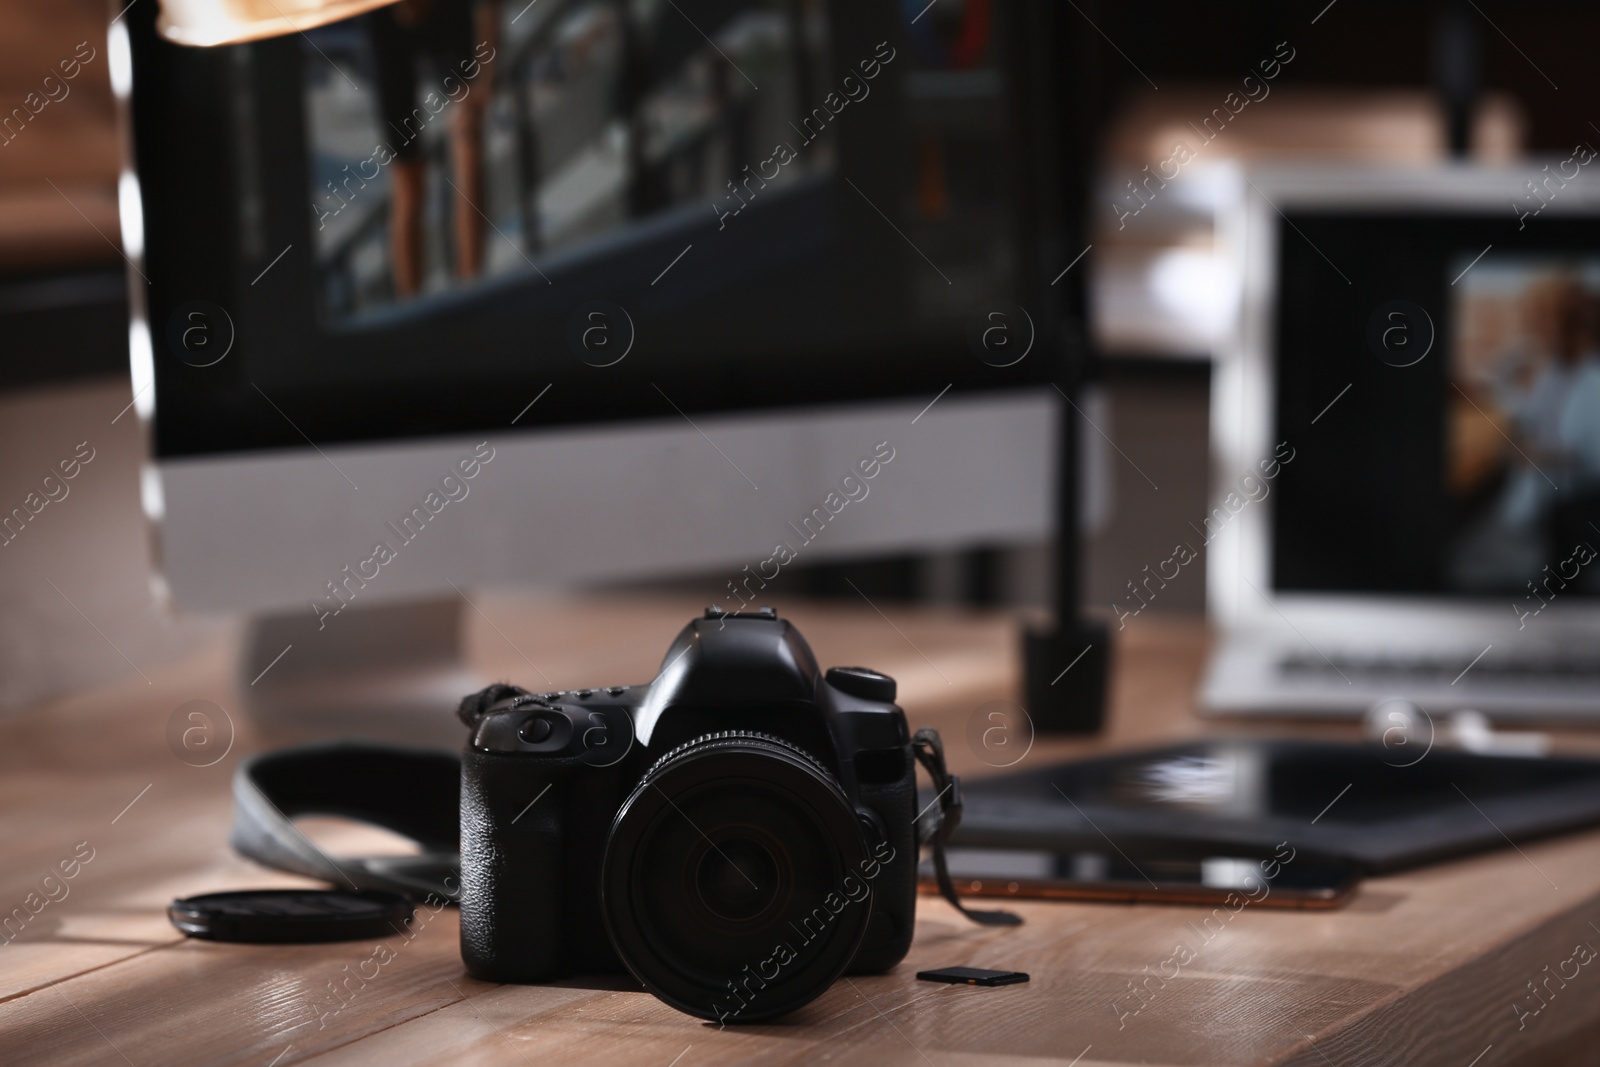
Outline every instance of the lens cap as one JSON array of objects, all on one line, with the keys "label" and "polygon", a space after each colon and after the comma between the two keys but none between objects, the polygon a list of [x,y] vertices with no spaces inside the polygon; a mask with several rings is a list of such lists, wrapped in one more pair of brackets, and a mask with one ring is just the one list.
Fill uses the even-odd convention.
[{"label": "lens cap", "polygon": [[167,911],[170,921],[187,936],[211,940],[247,943],[309,943],[357,940],[386,936],[402,931],[415,912],[412,903],[402,895],[380,890],[264,889],[207,894],[174,900]]}]

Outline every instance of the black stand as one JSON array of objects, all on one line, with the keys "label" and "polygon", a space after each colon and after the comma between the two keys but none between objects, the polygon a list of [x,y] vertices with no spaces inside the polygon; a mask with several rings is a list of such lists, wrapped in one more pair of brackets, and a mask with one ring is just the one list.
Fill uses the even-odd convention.
[{"label": "black stand", "polygon": [[1026,704],[1038,731],[1071,734],[1092,734],[1100,731],[1104,725],[1109,654],[1109,637],[1106,626],[1098,621],[1077,618],[1048,631],[1024,630],[1023,641]]},{"label": "black stand", "polygon": [[1078,523],[1077,467],[1080,412],[1063,394],[1059,419],[1055,579],[1055,627],[1044,631],[1025,629],[1022,635],[1025,703],[1037,731],[1089,735],[1102,730],[1106,706],[1110,640],[1105,623],[1082,616],[1080,602],[1080,575],[1081,541]]},{"label": "black stand", "polygon": [[1056,340],[1056,387],[1060,395],[1056,449],[1058,460],[1055,518],[1055,627],[1022,633],[1025,705],[1038,732],[1092,734],[1101,730],[1105,716],[1110,637],[1104,624],[1083,617],[1081,610],[1078,468],[1083,417],[1077,402],[1079,386],[1092,371],[1086,278],[1093,262],[1062,270],[1089,251],[1089,203],[1099,126],[1107,109],[1102,93],[1110,79],[1102,66],[1100,40],[1067,5],[1035,3],[1002,6],[1020,19],[1018,37],[1032,53],[1027,67],[1038,80],[1025,95],[1031,120],[1050,150],[1034,162],[1053,173],[1055,194],[1040,201],[1036,275],[1042,279],[1038,302],[1051,326],[1045,336]]}]

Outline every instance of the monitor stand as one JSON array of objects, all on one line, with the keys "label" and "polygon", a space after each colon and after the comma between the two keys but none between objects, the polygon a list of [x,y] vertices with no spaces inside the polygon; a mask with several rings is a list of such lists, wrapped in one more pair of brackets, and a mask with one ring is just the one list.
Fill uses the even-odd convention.
[{"label": "monitor stand", "polygon": [[487,683],[468,669],[463,654],[463,600],[454,598],[360,608],[353,605],[321,622],[310,610],[256,617],[249,623],[237,669],[242,704],[262,744],[267,747],[348,738],[459,749],[465,732],[454,712],[461,698]]}]

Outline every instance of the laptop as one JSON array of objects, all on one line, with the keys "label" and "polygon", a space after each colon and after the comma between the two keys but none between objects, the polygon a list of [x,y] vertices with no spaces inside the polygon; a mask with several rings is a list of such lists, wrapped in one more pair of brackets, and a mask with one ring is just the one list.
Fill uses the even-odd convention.
[{"label": "laptop", "polygon": [[1234,715],[1352,715],[1400,697],[1430,713],[1472,708],[1501,719],[1600,720],[1600,165],[1586,140],[1566,155],[1515,168],[1285,169],[1245,171],[1218,222],[1218,242],[1240,274],[1237,324],[1219,356],[1212,387],[1213,507],[1194,523],[1190,551],[1206,554],[1208,613],[1219,635],[1199,695],[1205,712]]}]

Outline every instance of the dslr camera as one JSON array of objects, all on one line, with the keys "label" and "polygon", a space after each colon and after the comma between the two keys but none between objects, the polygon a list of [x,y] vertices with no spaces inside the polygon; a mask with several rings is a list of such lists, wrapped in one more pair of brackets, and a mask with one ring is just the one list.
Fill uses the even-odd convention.
[{"label": "dslr camera", "polygon": [[462,762],[460,943],[466,968],[475,978],[530,984],[573,974],[628,970],[659,998],[686,1013],[723,1023],[756,1021],[789,1012],[815,999],[842,974],[883,972],[904,958],[913,936],[917,865],[915,759],[893,678],[865,668],[837,667],[822,672],[802,635],[773,611],[729,612],[714,607],[680,631],[651,684],[539,693],[499,684],[465,699],[459,714],[471,731]]}]

